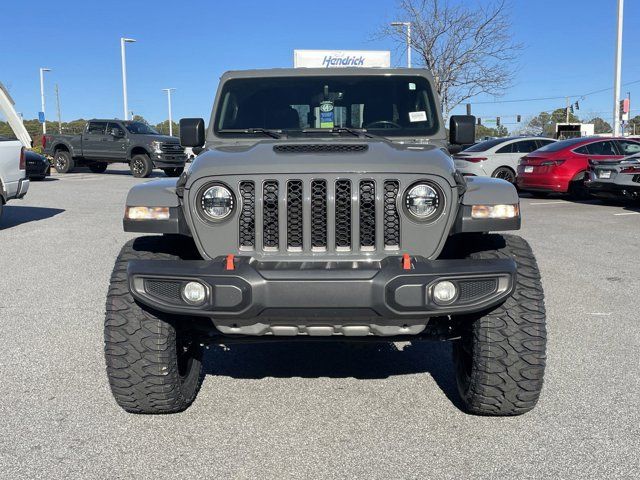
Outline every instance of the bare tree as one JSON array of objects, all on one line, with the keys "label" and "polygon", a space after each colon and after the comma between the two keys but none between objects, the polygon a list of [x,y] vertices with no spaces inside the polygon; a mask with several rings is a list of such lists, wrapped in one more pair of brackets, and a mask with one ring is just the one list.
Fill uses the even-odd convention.
[{"label": "bare tree", "polygon": [[[418,65],[432,70],[445,114],[469,98],[482,93],[499,96],[512,84],[515,71],[514,62],[522,46],[513,42],[506,0],[486,1],[484,6],[469,6],[467,2],[451,3],[447,0],[399,0],[399,9],[404,21],[410,21],[412,25],[412,49],[419,54]],[[393,38],[400,45],[406,45],[406,34],[395,27],[383,27],[382,34]]]}]

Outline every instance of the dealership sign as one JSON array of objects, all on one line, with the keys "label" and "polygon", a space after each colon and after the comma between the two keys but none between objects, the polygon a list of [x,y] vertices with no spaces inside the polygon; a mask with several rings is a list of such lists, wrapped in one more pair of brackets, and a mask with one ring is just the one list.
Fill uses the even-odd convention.
[{"label": "dealership sign", "polygon": [[294,67],[299,68],[333,68],[356,67],[367,67],[390,68],[390,51],[364,51],[342,50],[294,50]]}]

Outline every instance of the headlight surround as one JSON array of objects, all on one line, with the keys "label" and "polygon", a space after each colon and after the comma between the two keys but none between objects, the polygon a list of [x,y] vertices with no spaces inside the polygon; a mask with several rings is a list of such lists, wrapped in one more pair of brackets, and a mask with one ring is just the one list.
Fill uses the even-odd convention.
[{"label": "headlight surround", "polygon": [[198,196],[198,209],[201,215],[205,220],[214,222],[221,221],[227,218],[233,213],[235,206],[235,198],[233,193],[229,187],[219,183],[214,184],[210,184],[202,188]]},{"label": "headlight surround", "polygon": [[162,147],[162,142],[158,141],[152,141],[151,144],[153,151],[153,152],[158,154],[162,153],[161,145]]},{"label": "headlight surround", "polygon": [[445,198],[440,188],[431,182],[422,181],[413,184],[406,190],[403,199],[403,208],[408,217],[414,220],[422,222],[426,222],[434,220],[439,217],[444,208]]}]

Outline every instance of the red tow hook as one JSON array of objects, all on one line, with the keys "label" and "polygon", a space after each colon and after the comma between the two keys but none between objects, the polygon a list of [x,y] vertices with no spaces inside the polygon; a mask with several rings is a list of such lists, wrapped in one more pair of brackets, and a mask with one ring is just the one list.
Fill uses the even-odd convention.
[{"label": "red tow hook", "polygon": [[411,257],[408,255],[410,254],[404,253],[402,257],[402,268],[405,270],[411,270]]},{"label": "red tow hook", "polygon": [[227,254],[226,261],[225,270],[235,270],[234,260],[234,256],[233,254],[229,254],[228,256]]}]

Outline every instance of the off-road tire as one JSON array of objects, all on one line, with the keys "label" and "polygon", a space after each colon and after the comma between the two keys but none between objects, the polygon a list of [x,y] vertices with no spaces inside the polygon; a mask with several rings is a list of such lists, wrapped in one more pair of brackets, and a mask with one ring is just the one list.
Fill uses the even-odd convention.
[{"label": "off-road tire", "polygon": [[468,248],[466,257],[472,259],[490,259],[511,258],[517,263],[517,278],[514,292],[504,303],[490,310],[477,314],[453,318],[459,323],[462,334],[461,339],[454,342],[453,355],[458,388],[464,409],[473,414],[496,416],[511,416],[526,413],[536,405],[542,388],[546,361],[546,318],[543,289],[537,264],[531,248],[523,238],[511,235],[481,234],[464,238],[464,247]]},{"label": "off-road tire", "polygon": [[146,178],[152,173],[153,169],[153,163],[147,154],[137,154],[132,157],[130,163],[130,169],[133,176],[137,178]]},{"label": "off-road tire", "polygon": [[107,162],[93,162],[88,165],[88,166],[91,172],[96,173],[103,173],[107,170],[108,164]]},{"label": "off-road tire", "polygon": [[507,167],[498,167],[492,174],[492,178],[499,178],[505,180],[514,185],[516,184],[516,174],[511,168]]},{"label": "off-road tire", "polygon": [[118,404],[129,413],[158,414],[181,412],[190,406],[199,391],[203,379],[202,366],[202,348],[198,342],[194,342],[190,331],[184,326],[188,324],[188,319],[175,319],[170,315],[155,311],[135,301],[129,290],[127,271],[127,263],[132,260],[173,260],[183,258],[191,259],[197,257],[188,242],[186,246],[180,244],[191,241],[182,237],[155,236],[137,238],[125,244],[116,261],[107,295],[104,333],[106,368],[111,390]]},{"label": "off-road tire", "polygon": [[58,173],[64,174],[69,173],[73,170],[75,166],[75,162],[72,156],[69,151],[63,150],[57,150],[54,154],[54,165]]},{"label": "off-road tire", "polygon": [[164,168],[162,169],[167,177],[178,177],[183,173],[184,169],[183,167],[176,167],[172,168]]}]

